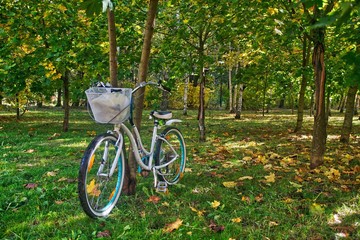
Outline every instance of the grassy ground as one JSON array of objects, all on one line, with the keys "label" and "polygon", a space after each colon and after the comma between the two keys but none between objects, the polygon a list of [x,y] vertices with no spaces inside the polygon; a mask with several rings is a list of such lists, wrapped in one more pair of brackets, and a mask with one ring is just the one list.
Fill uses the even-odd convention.
[{"label": "grassy ground", "polygon": [[[187,142],[188,158],[186,173],[178,185],[170,187],[168,194],[156,193],[152,187],[152,178],[138,178],[137,191],[135,196],[122,196],[117,207],[107,219],[94,220],[87,217],[81,209],[77,194],[77,177],[80,160],[84,151],[94,134],[104,132],[107,126],[95,124],[84,110],[72,110],[70,131],[66,133],[61,132],[62,120],[62,110],[29,110],[20,121],[14,121],[15,117],[6,112],[0,112],[0,239],[95,239],[99,238],[124,239],[337,239],[360,239],[360,195],[359,191],[360,177],[360,121],[354,120],[354,134],[349,145],[341,145],[338,140],[342,121],[340,116],[332,116],[329,123],[327,149],[325,165],[315,170],[308,169],[311,140],[312,118],[306,116],[303,132],[297,134],[291,133],[297,116],[279,112],[263,116],[245,112],[242,120],[234,120],[232,115],[218,111],[207,111],[207,143],[198,143],[196,112],[192,110],[186,118],[178,112],[174,115],[185,120],[180,126]],[[151,122],[144,118],[143,133],[147,133]]]}]

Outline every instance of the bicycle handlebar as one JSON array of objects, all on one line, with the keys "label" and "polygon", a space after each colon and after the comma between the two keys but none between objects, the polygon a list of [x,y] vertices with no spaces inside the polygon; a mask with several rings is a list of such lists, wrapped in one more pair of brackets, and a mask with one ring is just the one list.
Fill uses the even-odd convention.
[{"label": "bicycle handlebar", "polygon": [[161,84],[161,81],[155,82],[151,82],[153,81],[145,82],[146,81],[139,83],[138,86],[135,87],[132,91],[133,94],[135,92],[139,89],[144,87],[148,85],[155,85],[160,89],[164,91],[166,91],[170,93],[171,91],[171,89]]}]

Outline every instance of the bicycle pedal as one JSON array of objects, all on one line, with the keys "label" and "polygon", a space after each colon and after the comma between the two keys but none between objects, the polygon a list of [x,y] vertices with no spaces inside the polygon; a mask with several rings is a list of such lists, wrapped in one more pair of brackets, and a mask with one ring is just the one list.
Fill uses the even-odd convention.
[{"label": "bicycle pedal", "polygon": [[168,191],[167,184],[166,182],[158,182],[156,189],[157,192],[162,192],[166,193]]}]

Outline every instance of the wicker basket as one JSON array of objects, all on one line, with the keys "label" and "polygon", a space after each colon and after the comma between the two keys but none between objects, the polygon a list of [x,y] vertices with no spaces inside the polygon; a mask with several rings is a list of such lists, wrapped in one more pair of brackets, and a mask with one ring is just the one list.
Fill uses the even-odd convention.
[{"label": "wicker basket", "polygon": [[128,88],[114,88],[96,87],[92,87],[85,91],[90,109],[90,111],[95,121],[101,123],[109,123],[116,124],[121,123],[125,121],[129,118],[130,114],[130,109],[132,89]]}]

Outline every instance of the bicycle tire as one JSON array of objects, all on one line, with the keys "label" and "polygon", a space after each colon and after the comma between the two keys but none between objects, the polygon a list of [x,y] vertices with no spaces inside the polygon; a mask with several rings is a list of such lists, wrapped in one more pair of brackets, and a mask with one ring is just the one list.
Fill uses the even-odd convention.
[{"label": "bicycle tire", "polygon": [[186,161],[186,148],[184,139],[182,134],[178,128],[170,126],[165,129],[160,135],[160,137],[157,141],[155,147],[155,151],[154,155],[155,165],[158,166],[165,164],[175,157],[174,150],[178,156],[176,160],[167,166],[158,170],[157,178],[161,181],[165,181],[169,185],[175,184],[182,178],[185,169]]},{"label": "bicycle tire", "polygon": [[[116,159],[117,145],[116,147],[117,138],[115,135],[108,133],[104,133],[94,138],[87,148],[81,161],[78,179],[78,193],[81,205],[85,213],[92,218],[107,217],[115,206],[120,196],[124,178],[125,161],[124,154],[124,147],[118,157],[118,161],[112,176],[109,176],[109,174],[112,164]],[[104,166],[102,170],[100,170],[100,165]]]}]

